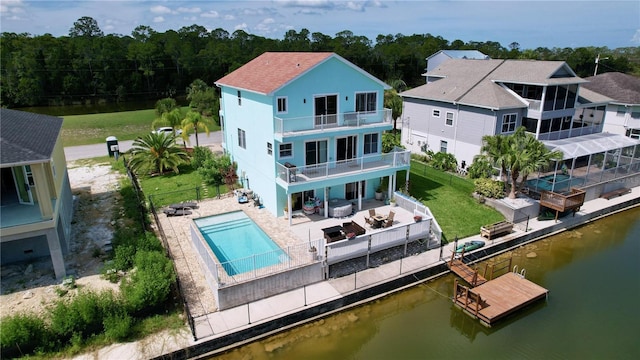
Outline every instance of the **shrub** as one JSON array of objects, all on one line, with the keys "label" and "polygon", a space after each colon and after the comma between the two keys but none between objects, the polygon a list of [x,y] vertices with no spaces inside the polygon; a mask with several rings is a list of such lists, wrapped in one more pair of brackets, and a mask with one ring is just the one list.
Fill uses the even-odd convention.
[{"label": "shrub", "polygon": [[0,345],[2,349],[2,358],[15,357],[22,356],[32,352],[37,349],[43,350],[45,345],[51,337],[51,335],[43,319],[34,314],[17,314],[3,318],[0,324]]},{"label": "shrub", "polygon": [[449,153],[437,152],[439,153],[435,153],[431,159],[430,164],[436,169],[443,171],[455,171],[457,167],[457,160],[453,154]]},{"label": "shrub", "polygon": [[504,183],[501,181],[493,180],[491,179],[481,178],[474,181],[475,188],[475,192],[480,195],[485,197],[494,198],[504,198]]},{"label": "shrub", "polygon": [[103,321],[104,331],[105,337],[110,340],[117,341],[121,341],[127,339],[132,333],[132,326],[134,321],[132,317],[123,311],[119,311],[119,312],[105,317]]},{"label": "shrub", "polygon": [[133,271],[129,279],[124,279],[121,285],[122,294],[126,305],[130,313],[138,313],[143,310],[150,312],[154,311],[167,300],[175,280],[175,273],[171,262],[164,254],[156,251],[139,251],[135,257],[135,271]]},{"label": "shrub", "polygon": [[59,301],[53,309],[51,315],[51,328],[54,334],[58,336],[60,341],[65,341],[71,339],[74,334],[80,334],[81,338],[85,339],[92,335],[101,333],[103,330],[103,317],[105,314],[104,295],[98,295],[92,292],[88,292],[80,294],[71,301]]},{"label": "shrub", "polygon": [[468,176],[472,179],[485,178],[490,178],[496,171],[492,166],[487,158],[482,156],[478,156],[474,158],[473,162],[467,169]]},{"label": "shrub", "polygon": [[194,170],[196,170],[203,166],[206,160],[213,158],[214,154],[209,147],[196,146],[193,150],[191,161],[191,165]]}]

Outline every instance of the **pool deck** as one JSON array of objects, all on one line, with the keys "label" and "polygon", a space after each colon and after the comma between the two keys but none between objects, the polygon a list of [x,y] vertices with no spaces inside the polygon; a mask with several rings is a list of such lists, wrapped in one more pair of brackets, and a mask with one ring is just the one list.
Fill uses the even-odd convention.
[{"label": "pool deck", "polygon": [[[326,310],[314,316],[309,315],[292,324],[283,323],[284,319],[300,314],[310,314],[310,309],[328,307],[328,304],[339,303],[350,296],[364,292],[403,276],[442,266],[454,250],[455,243],[446,244],[441,255],[439,248],[350,275],[317,283],[245,305],[221,311],[205,306],[207,296],[213,296],[201,274],[202,270],[190,243],[180,243],[177,239],[189,241],[187,224],[191,217],[211,215],[211,206],[202,202],[201,207],[188,217],[161,217],[162,225],[170,240],[171,252],[177,263],[186,264],[191,273],[180,274],[186,295],[200,300],[189,304],[195,316],[197,308],[202,315],[196,318],[196,341],[187,327],[178,334],[166,332],[138,342],[114,345],[81,355],[75,359],[114,358],[141,359],[158,358],[183,358],[189,354],[203,354],[232,348],[242,342],[276,333],[281,330],[315,320],[334,312],[344,310],[344,306]],[[486,246],[475,251],[489,257],[503,250],[507,245],[518,246],[541,237],[575,227],[597,218],[608,215],[620,209],[638,206],[640,202],[640,187],[634,187],[629,194],[607,200],[599,198],[586,202],[575,217],[561,218],[558,222],[530,219],[527,231],[516,229],[511,234],[486,242]],[[286,239],[278,241],[295,242],[314,234],[330,222],[326,219],[315,221],[307,217],[294,217],[294,226],[289,228],[283,218],[275,218],[266,211],[245,205],[245,211],[260,224],[263,220]],[[236,208],[234,198],[213,201],[220,210],[228,207],[230,211]],[[459,241],[484,240],[478,234]],[[354,306],[373,299],[371,297],[349,305]],[[384,296],[399,289],[394,289],[376,296]],[[364,214],[355,214],[357,223],[360,215],[364,220]],[[275,330],[263,331],[271,324]],[[333,219],[337,224],[343,219]],[[378,212],[384,213],[383,205]]]}]

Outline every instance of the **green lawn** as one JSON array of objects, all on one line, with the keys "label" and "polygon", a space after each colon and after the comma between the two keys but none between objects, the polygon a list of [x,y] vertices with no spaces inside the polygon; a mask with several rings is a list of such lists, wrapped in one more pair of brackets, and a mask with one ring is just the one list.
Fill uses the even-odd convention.
[{"label": "green lawn", "polygon": [[[64,146],[72,146],[105,143],[105,139],[109,136],[115,136],[119,141],[129,140],[133,140],[140,136],[147,134],[152,130],[152,123],[156,118],[155,109],[109,113],[65,116],[62,129],[62,139]],[[209,129],[211,131],[217,131],[221,128],[217,125]],[[186,115],[187,107],[181,107],[182,113]]]},{"label": "green lawn", "polygon": [[[216,197],[218,193],[216,187],[204,184],[200,175],[197,171],[192,170],[189,165],[180,166],[180,173],[176,174],[172,173],[161,176],[145,177],[139,177],[140,184],[146,197],[152,200],[156,209],[174,203],[197,200],[196,188],[200,187],[199,194],[199,199],[210,198]],[[221,194],[225,194],[227,190],[226,186],[222,185],[219,190]]]},{"label": "green lawn", "polygon": [[481,226],[503,220],[504,216],[491,207],[481,204],[471,195],[474,189],[473,180],[462,178],[452,174],[436,170],[420,162],[412,161],[410,176],[410,194],[427,205],[443,230],[443,238],[449,241],[453,241],[455,237],[462,238],[478,234]]}]

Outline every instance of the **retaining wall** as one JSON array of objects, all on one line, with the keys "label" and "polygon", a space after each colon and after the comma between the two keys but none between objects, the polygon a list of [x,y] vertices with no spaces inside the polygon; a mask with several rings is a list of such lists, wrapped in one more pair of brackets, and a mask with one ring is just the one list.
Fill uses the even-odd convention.
[{"label": "retaining wall", "polygon": [[[416,272],[403,274],[386,282],[359,289],[340,298],[317,305],[306,307],[298,311],[264,323],[256,324],[248,328],[157,357],[154,359],[186,359],[231,349],[241,342],[254,341],[259,339],[343,310],[405,289],[449,272],[444,260],[430,267]],[[549,227],[517,235],[507,235],[514,237],[505,241],[503,236],[500,243],[475,251],[471,255],[475,261],[480,261],[510,249],[545,237],[553,233],[571,229],[615,212],[640,205],[640,198],[635,198],[588,214],[565,218]],[[464,258],[471,262],[471,256]]]}]

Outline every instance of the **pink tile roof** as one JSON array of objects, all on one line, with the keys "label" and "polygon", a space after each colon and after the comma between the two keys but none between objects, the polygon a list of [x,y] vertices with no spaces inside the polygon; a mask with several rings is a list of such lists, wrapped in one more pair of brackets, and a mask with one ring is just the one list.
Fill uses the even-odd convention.
[{"label": "pink tile roof", "polygon": [[335,54],[328,52],[266,52],[245,64],[241,67],[215,82],[218,86],[226,86],[253,91],[264,94],[269,94]]}]

